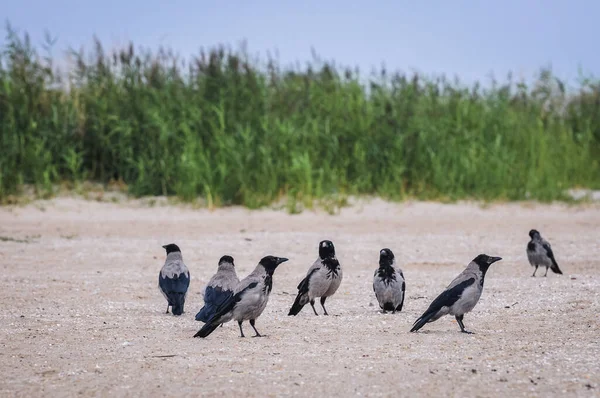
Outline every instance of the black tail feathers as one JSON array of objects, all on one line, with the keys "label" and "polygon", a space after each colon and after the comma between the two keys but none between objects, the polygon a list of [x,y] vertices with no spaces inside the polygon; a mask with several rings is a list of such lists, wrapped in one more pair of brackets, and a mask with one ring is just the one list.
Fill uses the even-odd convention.
[{"label": "black tail feathers", "polygon": [[430,319],[434,316],[435,312],[432,312],[427,314],[427,313],[422,315],[421,317],[416,320],[411,329],[410,332],[415,332],[422,328]]},{"label": "black tail feathers", "polygon": [[173,315],[177,315],[178,316],[183,314],[184,310],[185,298],[185,294],[183,293],[170,293],[169,296],[169,301],[172,307],[172,311]]},{"label": "black tail feathers", "polygon": [[215,313],[215,309],[213,305],[209,304],[205,304],[200,311],[196,314],[195,319],[196,321],[200,321],[206,323],[210,320],[210,319]]},{"label": "black tail feathers", "polygon": [[219,322],[215,322],[213,323],[207,323],[193,336],[196,337],[200,337],[204,338],[211,334],[220,324]]},{"label": "black tail feathers", "polygon": [[308,301],[308,299],[306,295],[302,293],[299,293],[296,298],[288,314],[288,316],[294,315],[293,316],[297,315]]}]

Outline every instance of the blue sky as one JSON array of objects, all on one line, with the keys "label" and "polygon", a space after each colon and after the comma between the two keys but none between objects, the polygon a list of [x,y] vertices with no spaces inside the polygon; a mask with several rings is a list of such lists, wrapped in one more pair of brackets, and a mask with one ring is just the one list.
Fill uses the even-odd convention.
[{"label": "blue sky", "polygon": [[600,53],[597,45],[600,10],[600,0],[512,0],[348,1],[334,0],[258,1],[119,0],[88,1],[82,0],[3,0],[0,16],[19,30],[29,32],[35,43],[42,44],[46,28],[58,39],[55,51],[58,55],[69,46],[88,46],[95,33],[108,48],[122,45],[131,40],[137,46],[156,47],[161,44],[172,48],[185,56],[196,53],[201,46],[208,47],[219,43],[236,45],[245,39],[250,53],[264,56],[266,52],[278,50],[280,60],[284,65],[311,60],[311,47],[321,56],[343,66],[359,66],[363,74],[384,63],[389,70],[418,71],[428,73],[457,75],[464,81],[487,80],[491,71],[502,80],[510,69],[517,75],[529,79],[542,67],[550,65],[558,76],[571,80],[577,78],[580,65],[585,73],[600,77]]}]

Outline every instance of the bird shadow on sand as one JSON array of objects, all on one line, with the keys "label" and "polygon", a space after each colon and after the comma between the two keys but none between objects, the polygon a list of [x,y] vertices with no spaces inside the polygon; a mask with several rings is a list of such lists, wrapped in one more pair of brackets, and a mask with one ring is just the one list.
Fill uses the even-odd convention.
[{"label": "bird shadow on sand", "polygon": [[424,334],[425,335],[438,335],[436,336],[448,335],[452,336],[454,335],[475,336],[479,334],[478,332],[464,333],[459,330],[419,330],[418,332],[414,333],[406,332],[408,333],[416,335]]}]

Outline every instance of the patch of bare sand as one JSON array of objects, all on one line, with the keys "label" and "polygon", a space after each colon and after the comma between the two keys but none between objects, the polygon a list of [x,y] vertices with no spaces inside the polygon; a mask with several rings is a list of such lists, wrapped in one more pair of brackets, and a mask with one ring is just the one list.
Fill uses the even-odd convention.
[{"label": "patch of bare sand", "polygon": [[[181,206],[144,207],[131,200],[118,205],[63,198],[0,210],[0,284],[1,310],[0,396],[177,396],[181,395],[272,396],[340,396],[355,395],[378,396],[598,396],[600,392],[600,206],[581,206],[505,204],[483,208],[469,204],[404,203],[392,204],[377,200],[359,203],[335,216],[309,211],[295,216],[272,210],[251,211],[240,208],[195,210]],[[205,339],[191,338],[201,325],[193,319],[202,304],[201,289],[215,271],[220,255],[234,255],[240,277],[247,275],[263,255],[270,254],[291,258],[276,271],[271,299],[256,328],[268,337],[239,339],[237,325],[230,322]],[[473,257],[482,252],[505,258],[490,269],[480,304],[464,318],[466,326],[477,334],[464,336],[451,316],[440,319],[416,334],[407,332],[416,318]],[[287,316],[297,285],[316,256],[319,240],[333,239],[345,274],[339,292],[327,301],[330,317],[316,317],[305,308],[296,318]],[[165,258],[161,244],[177,242],[193,275],[184,316],[164,315],[165,302],[157,287],[157,276]],[[371,286],[380,248],[390,247],[401,262],[407,282],[407,297],[402,314],[380,314]],[[532,278],[525,252],[529,229],[535,227],[551,242],[564,275]]]}]

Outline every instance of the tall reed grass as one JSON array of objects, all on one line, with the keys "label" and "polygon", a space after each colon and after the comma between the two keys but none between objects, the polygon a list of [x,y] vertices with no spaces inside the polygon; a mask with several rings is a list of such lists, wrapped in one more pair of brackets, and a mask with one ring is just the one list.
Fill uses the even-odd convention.
[{"label": "tall reed grass", "polygon": [[562,199],[567,187],[600,187],[600,82],[587,79],[573,92],[567,92],[563,83],[546,70],[532,86],[508,80],[485,88],[477,84],[469,86],[441,77],[428,78],[418,74],[406,75],[383,70],[370,77],[317,60],[303,70],[282,68],[275,60],[252,61],[244,51],[215,47],[183,61],[167,49],[135,51],[134,46],[107,52],[97,40],[91,53],[73,52],[74,66],[67,75],[57,70],[54,59],[32,45],[27,34],[19,35],[9,27],[0,58],[0,197],[19,193],[24,184],[32,184],[39,192],[48,192],[57,181],[98,181],[123,180],[133,195],[175,195],[188,201],[203,196],[213,205],[242,204],[253,208],[267,204],[282,196],[306,202],[336,194],[373,194],[393,199],[411,196],[422,198],[469,198],[515,200],[527,198],[546,200]]}]

